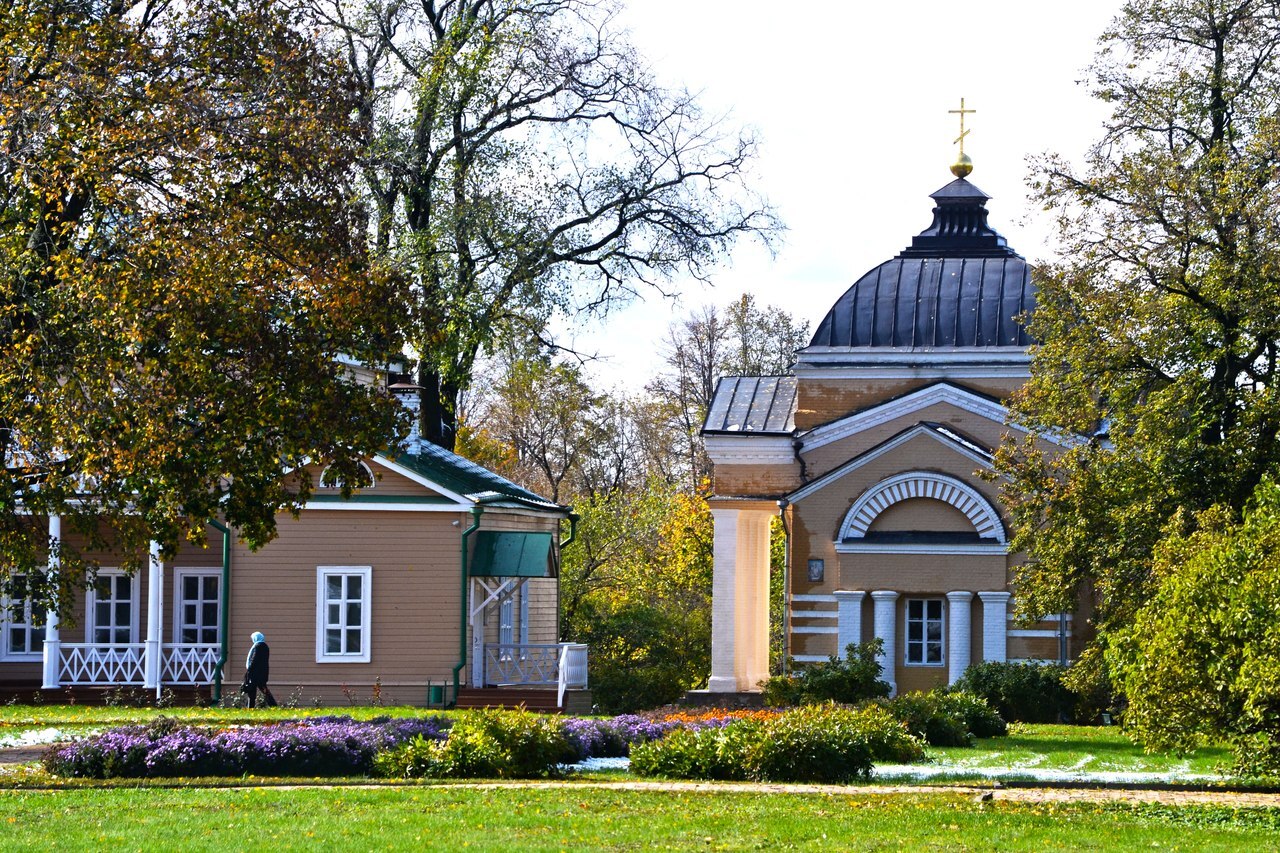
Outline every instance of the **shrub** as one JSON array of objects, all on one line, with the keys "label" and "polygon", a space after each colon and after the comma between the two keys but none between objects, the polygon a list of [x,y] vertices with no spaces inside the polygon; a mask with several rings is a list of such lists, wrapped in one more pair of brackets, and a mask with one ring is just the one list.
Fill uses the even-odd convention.
[{"label": "shrub", "polygon": [[922,741],[914,735],[882,705],[870,703],[855,710],[857,724],[867,739],[873,761],[897,763],[911,763],[924,760],[925,754]]},{"label": "shrub", "polygon": [[972,744],[972,737],[963,718],[956,709],[944,705],[938,693],[909,692],[895,697],[885,703],[885,707],[891,715],[902,723],[915,736],[934,746],[967,746]]},{"label": "shrub", "polygon": [[850,704],[888,696],[890,689],[888,684],[880,679],[882,668],[877,659],[882,649],[882,642],[877,638],[866,643],[848,644],[844,660],[833,656],[827,661],[811,664],[798,675],[769,678],[762,686],[766,703],[775,706],[811,704],[829,701]]},{"label": "shrub", "polygon": [[553,775],[571,750],[560,722],[522,710],[516,711],[486,709],[468,714],[454,723],[443,743],[419,742],[415,740],[391,750],[376,761],[375,768],[380,775],[444,778],[529,778]]},{"label": "shrub", "polygon": [[854,709],[827,704],[796,709],[771,718],[731,719],[723,726],[698,729],[678,728],[660,740],[632,745],[632,770],[639,775],[684,778],[777,781],[845,782],[869,777],[873,760],[912,761],[924,757],[920,743],[880,707]]},{"label": "shrub", "polygon": [[937,697],[942,706],[961,718],[970,734],[979,739],[1005,736],[1008,732],[1007,722],[982,698],[966,692],[940,692]]},{"label": "shrub", "polygon": [[969,667],[958,681],[952,686],[952,690],[969,693],[983,699],[1007,722],[1056,723],[1069,716],[1076,699],[1075,695],[1062,684],[1065,668],[1058,665],[1010,662],[982,662]]},{"label": "shrub", "polygon": [[749,758],[752,777],[765,781],[840,783],[869,778],[872,767],[872,752],[858,713],[851,709],[828,706],[810,706],[784,715],[768,725]]}]

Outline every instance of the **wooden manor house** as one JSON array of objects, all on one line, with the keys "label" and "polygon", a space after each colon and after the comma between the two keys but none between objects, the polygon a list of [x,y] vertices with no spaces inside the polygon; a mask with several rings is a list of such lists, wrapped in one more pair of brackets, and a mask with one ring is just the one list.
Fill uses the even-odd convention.
[{"label": "wooden manor house", "polygon": [[998,484],[978,475],[992,468],[994,450],[1012,426],[1002,401],[1029,377],[1031,339],[1022,321],[1034,309],[1036,296],[1028,265],[987,222],[986,195],[966,179],[972,168],[962,151],[953,181],[934,193],[933,223],[902,252],[863,275],[836,300],[788,375],[721,377],[702,431],[714,467],[712,663],[708,691],[714,695],[756,691],[769,674],[769,548],[771,519],[781,514],[788,537],[785,637],[787,655],[801,664],[843,654],[849,643],[881,639],[883,676],[895,691],[924,690],[956,681],[973,661],[1066,661],[1081,641],[1073,614],[1050,614],[1036,625],[1013,624],[1009,572],[1024,556],[1010,553]]},{"label": "wooden manor house", "polygon": [[[236,695],[253,631],[264,631],[271,649],[270,685],[278,700],[330,705],[384,703],[431,705],[525,704],[536,709],[589,709],[586,646],[559,642],[559,549],[572,538],[574,517],[568,507],[558,505],[414,434],[405,453],[365,459],[366,485],[344,500],[338,488],[325,488],[321,469],[310,471],[319,486],[296,519],[284,512],[278,518],[279,537],[255,553],[219,522],[210,522],[208,549],[185,544],[172,560],[161,561],[155,547],[147,571],[134,576],[104,567],[91,587],[79,595],[70,619],[32,610],[27,601],[9,601],[0,618],[0,694],[30,697],[37,690],[45,701],[94,701],[106,687]],[[416,410],[416,388],[400,387],[401,401]],[[350,366],[361,381],[380,380],[361,365]],[[60,540],[62,525],[57,517],[49,519],[50,538]]]}]

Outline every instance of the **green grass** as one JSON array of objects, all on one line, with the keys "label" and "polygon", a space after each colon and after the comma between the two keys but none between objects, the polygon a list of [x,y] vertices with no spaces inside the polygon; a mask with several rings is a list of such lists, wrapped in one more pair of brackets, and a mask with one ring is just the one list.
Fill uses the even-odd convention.
[{"label": "green grass", "polygon": [[1044,770],[1077,770],[1087,772],[1128,772],[1206,775],[1222,773],[1232,764],[1231,750],[1224,746],[1204,747],[1188,757],[1165,753],[1146,753],[1142,746],[1129,739],[1119,727],[1089,727],[1058,725],[1013,724],[1007,737],[982,740],[973,748],[930,748],[929,753],[938,763],[955,767],[960,776],[964,770],[991,767],[1023,767]]},{"label": "green grass", "polygon": [[483,790],[448,787],[327,789],[147,790],[130,789],[47,792],[0,791],[0,847],[9,851],[63,849],[406,849],[410,848],[502,850],[631,849],[727,850],[924,848],[1026,850],[1062,849],[1123,850],[1146,848],[1233,851],[1274,847],[1280,822],[1275,810],[1237,810],[1209,807],[1124,807],[1083,804],[979,804],[963,795],[916,795],[882,796],[536,788]]}]

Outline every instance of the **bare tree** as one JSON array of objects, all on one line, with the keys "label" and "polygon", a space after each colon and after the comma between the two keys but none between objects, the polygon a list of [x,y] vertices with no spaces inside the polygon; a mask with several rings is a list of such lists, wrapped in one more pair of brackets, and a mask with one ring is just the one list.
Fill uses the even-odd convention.
[{"label": "bare tree", "polygon": [[678,273],[704,278],[741,234],[770,239],[780,228],[769,206],[747,187],[745,170],[755,151],[755,139],[704,115],[689,92],[660,87],[618,28],[613,0],[314,0],[316,15],[342,47],[350,84],[358,93],[366,150],[363,172],[368,189],[370,239],[380,254],[394,256],[414,281],[409,340],[420,354],[425,436],[445,446],[453,446],[458,394],[471,382],[476,357],[506,337],[546,338],[547,320],[558,312],[603,311]]}]

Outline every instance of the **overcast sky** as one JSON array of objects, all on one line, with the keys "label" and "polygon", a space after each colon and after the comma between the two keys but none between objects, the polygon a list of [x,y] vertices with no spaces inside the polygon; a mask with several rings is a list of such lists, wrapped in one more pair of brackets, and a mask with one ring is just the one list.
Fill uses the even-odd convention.
[{"label": "overcast sky", "polygon": [[630,0],[622,21],[662,82],[697,90],[707,111],[728,114],[730,123],[754,127],[763,143],[754,176],[789,228],[776,258],[747,242],[714,275],[714,288],[683,282],[678,304],[654,297],[615,315],[603,327],[580,327],[569,333],[578,346],[603,356],[590,370],[602,385],[639,388],[655,367],[655,347],[672,321],[703,303],[723,304],[747,291],[764,303],[783,306],[815,327],[838,296],[864,272],[901,251],[931,220],[929,194],[949,182],[959,124],[953,110],[962,96],[976,113],[967,117],[966,150],[976,165],[969,180],[991,196],[989,221],[1019,253],[1034,261],[1052,255],[1051,223],[1026,198],[1027,156],[1052,150],[1077,159],[1099,135],[1105,109],[1088,95],[1087,74],[1100,35],[1120,9],[1121,0],[1076,0],[1072,4],[1029,0],[971,0],[968,4],[930,0],[876,4],[845,2],[764,3],[739,0]]}]

